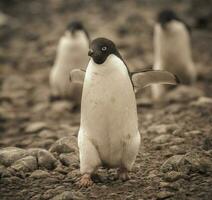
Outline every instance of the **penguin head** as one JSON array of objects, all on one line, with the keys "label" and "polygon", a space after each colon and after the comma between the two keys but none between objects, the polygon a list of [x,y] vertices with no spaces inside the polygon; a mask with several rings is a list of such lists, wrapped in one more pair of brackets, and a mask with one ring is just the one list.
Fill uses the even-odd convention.
[{"label": "penguin head", "polygon": [[82,22],[78,21],[74,21],[70,22],[67,26],[67,31],[68,31],[74,36],[77,32],[81,31],[84,32],[88,39],[89,39],[89,35],[87,31],[83,25]]},{"label": "penguin head", "polygon": [[160,23],[163,28],[165,28],[165,26],[173,20],[179,20],[178,17],[174,11],[170,10],[164,10],[160,12],[157,17],[157,21]]},{"label": "penguin head", "polygon": [[90,49],[88,53],[88,54],[93,60],[96,64],[103,64],[106,60],[109,55],[113,54],[121,58],[121,57],[117,49],[115,44],[110,40],[105,38],[97,38],[91,42]]}]

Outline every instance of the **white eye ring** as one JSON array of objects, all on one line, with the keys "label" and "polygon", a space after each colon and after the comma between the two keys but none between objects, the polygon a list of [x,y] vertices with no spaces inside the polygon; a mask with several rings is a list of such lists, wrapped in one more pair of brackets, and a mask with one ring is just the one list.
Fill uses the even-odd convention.
[{"label": "white eye ring", "polygon": [[102,46],[102,51],[106,51],[107,49],[107,47],[105,45],[103,48]]}]

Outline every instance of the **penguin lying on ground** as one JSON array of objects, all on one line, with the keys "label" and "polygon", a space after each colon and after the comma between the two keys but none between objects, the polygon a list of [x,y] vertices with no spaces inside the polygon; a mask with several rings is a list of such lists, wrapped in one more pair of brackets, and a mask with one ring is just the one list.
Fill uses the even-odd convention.
[{"label": "penguin lying on ground", "polygon": [[[173,11],[169,10],[164,10],[158,14],[157,22],[154,28],[154,52],[155,56],[154,61],[154,69],[162,69],[167,70],[177,75],[180,80],[181,84],[193,84],[196,80],[197,72],[195,66],[193,62],[191,53],[190,36],[190,31],[188,26],[181,20],[178,17]],[[160,100],[163,95],[165,90],[164,86],[158,85],[153,85],[152,90],[153,98],[156,100]]]},{"label": "penguin lying on ground", "polygon": [[88,59],[87,53],[89,48],[89,35],[84,27],[81,22],[75,21],[69,24],[65,33],[62,37],[59,42],[55,63],[51,71],[50,76],[51,98],[51,100],[55,100],[63,98],[67,98],[73,101],[77,104],[80,104],[81,100],[82,89],[82,85],[75,83],[70,84],[69,78],[69,74],[71,70],[82,67],[87,65]]},{"label": "penguin lying on ground", "polygon": [[128,179],[128,171],[131,169],[139,150],[140,140],[140,134],[138,128],[138,123],[136,101],[134,90],[134,87],[144,87],[154,83],[177,84],[177,79],[174,75],[166,71],[159,71],[149,70],[138,73],[131,74],[128,69],[118,50],[113,42],[105,38],[98,38],[93,40],[88,54],[91,58],[88,64],[86,72],[82,70],[73,70],[71,73],[71,81],[76,81],[83,82],[83,90],[81,106],[81,122],[78,137],[78,143],[80,155],[80,169],[82,176],[80,182],[81,186],[88,186],[92,184],[91,176],[97,169],[101,165],[112,168],[118,168],[118,175],[120,179],[124,180]]}]

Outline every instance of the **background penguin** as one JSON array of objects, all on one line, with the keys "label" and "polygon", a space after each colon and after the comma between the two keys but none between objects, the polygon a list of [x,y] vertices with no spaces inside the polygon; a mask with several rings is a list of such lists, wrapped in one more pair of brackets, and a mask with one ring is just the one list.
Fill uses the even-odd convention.
[{"label": "background penguin", "polygon": [[[195,82],[197,74],[195,66],[193,62],[191,53],[190,36],[190,29],[173,11],[169,10],[164,10],[158,14],[157,22],[154,28],[154,69],[164,69],[169,71],[177,75],[180,80],[181,84],[191,84]],[[165,90],[164,86],[158,85],[154,85],[152,88],[153,98],[158,101],[162,96]]]},{"label": "background penguin", "polygon": [[69,78],[69,74],[71,70],[85,66],[87,65],[88,59],[87,53],[89,48],[89,35],[84,27],[81,22],[75,21],[69,24],[65,33],[60,39],[57,51],[56,59],[53,67],[50,74],[51,99],[52,100],[63,98],[67,98],[73,100],[76,104],[80,104],[81,100],[82,86],[76,83],[70,84]]},{"label": "background penguin", "polygon": [[164,71],[154,71],[150,70],[137,73],[131,74],[113,42],[105,38],[98,38],[93,40],[88,54],[91,56],[86,72],[82,70],[74,70],[71,74],[71,80],[75,82],[78,77],[83,83],[83,90],[81,106],[81,122],[78,137],[78,143],[80,155],[80,169],[82,176],[80,182],[81,186],[88,186],[92,184],[91,176],[97,169],[101,165],[113,168],[118,168],[118,176],[123,180],[129,179],[128,172],[132,167],[139,149],[140,141],[140,134],[138,128],[138,120],[137,115],[136,100],[134,92],[134,87],[144,87],[153,83],[158,83],[177,84],[176,77],[171,73]]}]

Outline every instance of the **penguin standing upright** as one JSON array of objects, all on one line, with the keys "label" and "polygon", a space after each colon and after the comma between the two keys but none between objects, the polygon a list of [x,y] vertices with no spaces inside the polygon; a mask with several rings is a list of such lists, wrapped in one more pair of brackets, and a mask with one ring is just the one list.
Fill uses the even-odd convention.
[{"label": "penguin standing upright", "polygon": [[89,47],[89,36],[87,32],[82,23],[77,21],[72,21],[67,27],[65,34],[60,39],[57,51],[56,59],[53,67],[50,73],[50,77],[51,97],[52,100],[60,98],[67,98],[73,100],[76,104],[80,104],[82,91],[82,86],[76,83],[70,84],[69,75],[70,71],[77,68],[81,68],[87,64],[88,58],[87,54]]},{"label": "penguin standing upright", "polygon": [[[190,30],[188,26],[171,10],[164,10],[159,13],[157,18],[157,22],[154,28],[154,69],[162,69],[167,70],[177,75],[179,79],[182,84],[191,84],[195,82],[197,74],[195,66],[193,62],[191,53],[190,34]],[[154,100],[159,100],[163,95],[165,90],[164,86],[158,85],[152,85],[152,92]]]},{"label": "penguin standing upright", "polygon": [[131,169],[139,150],[140,140],[140,134],[138,128],[138,123],[136,101],[134,91],[134,87],[144,87],[152,83],[158,83],[177,84],[176,77],[171,73],[164,71],[156,71],[150,70],[137,73],[131,74],[116,47],[112,41],[105,38],[98,38],[92,41],[88,55],[92,57],[91,58],[88,64],[86,72],[79,70],[73,70],[70,77],[72,81],[77,81],[78,77],[83,83],[83,90],[81,106],[81,122],[78,137],[78,143],[80,155],[80,169],[82,176],[80,183],[83,186],[88,186],[92,184],[91,176],[97,169],[101,165],[113,168],[118,168],[118,176],[123,180],[128,179],[128,171]]}]

